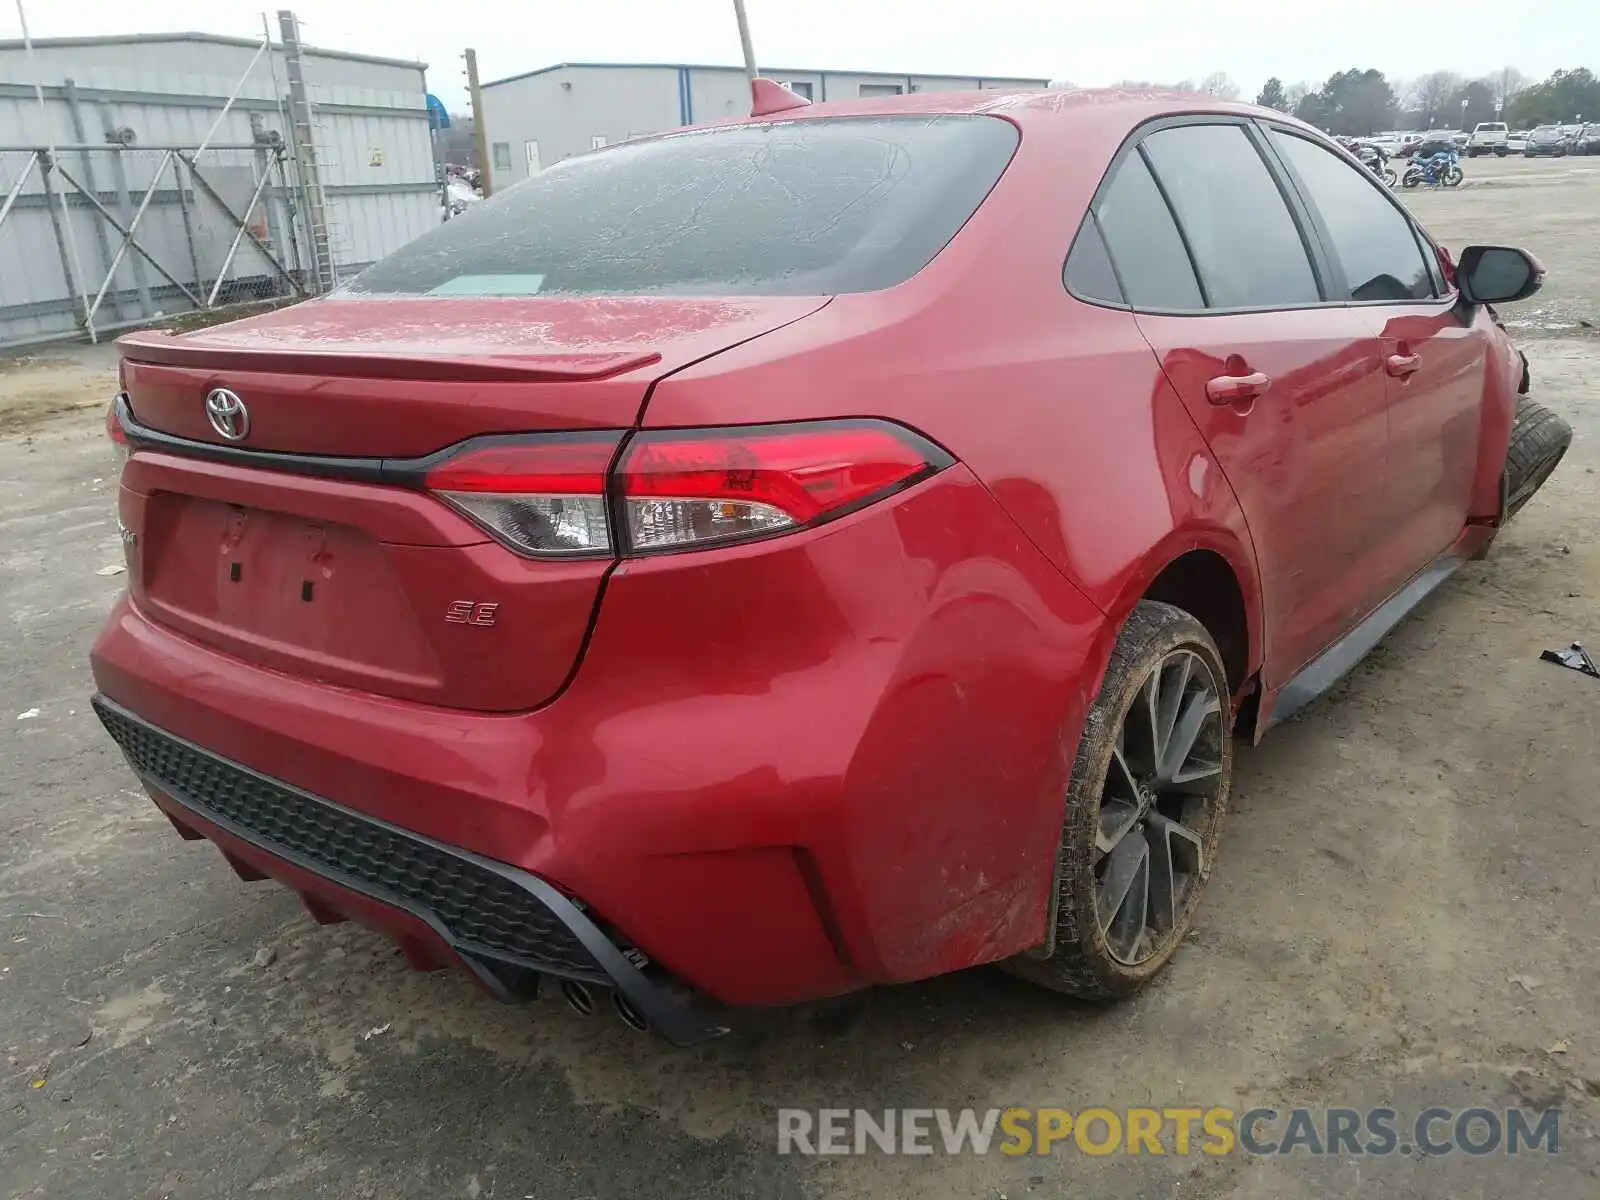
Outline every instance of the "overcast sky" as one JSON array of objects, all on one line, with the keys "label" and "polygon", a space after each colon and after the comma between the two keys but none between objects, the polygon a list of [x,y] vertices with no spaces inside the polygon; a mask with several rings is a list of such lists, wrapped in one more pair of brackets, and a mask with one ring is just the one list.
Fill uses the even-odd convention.
[{"label": "overcast sky", "polygon": [[[1512,64],[1536,79],[1559,67],[1600,67],[1600,0],[1369,0],[1292,4],[1252,0],[1011,0],[1001,4],[948,3],[937,7],[923,0],[747,0],[758,63],[778,67],[1049,77],[1091,86],[1128,78],[1172,81],[1226,70],[1251,97],[1268,75],[1315,82],[1349,66],[1374,67],[1403,80],[1442,67],[1475,76]],[[731,0],[303,0],[295,5],[306,41],[312,45],[427,61],[429,88],[456,109],[464,97],[459,51],[474,45],[485,81],[563,61],[739,63],[740,51]],[[189,30],[259,37],[261,8],[235,0],[23,0],[33,37]],[[21,36],[13,0],[0,0],[0,38]]]}]

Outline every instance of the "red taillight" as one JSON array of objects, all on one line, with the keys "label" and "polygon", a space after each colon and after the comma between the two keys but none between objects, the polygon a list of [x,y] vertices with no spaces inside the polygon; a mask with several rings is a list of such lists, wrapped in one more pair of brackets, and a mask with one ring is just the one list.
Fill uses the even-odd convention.
[{"label": "red taillight", "polygon": [[513,550],[533,556],[576,557],[612,553],[605,489],[607,472],[622,434],[614,431],[596,435],[580,434],[479,442],[424,471],[423,484]]},{"label": "red taillight", "polygon": [[[535,557],[657,552],[747,540],[825,522],[919,481],[953,461],[943,450],[908,430],[885,422],[859,421],[645,432],[633,436],[614,474],[607,474],[623,433],[537,435],[479,441],[422,471],[422,484],[515,551]],[[610,496],[619,504],[625,527],[613,534]]]},{"label": "red taillight", "polygon": [[132,448],[128,434],[120,419],[119,407],[121,400],[121,395],[113,398],[107,409],[105,422],[107,435],[124,463],[131,454]]},{"label": "red taillight", "polygon": [[625,512],[627,549],[639,553],[748,539],[826,521],[915,482],[950,462],[943,451],[901,427],[882,422],[860,421],[742,428],[645,432],[632,439],[616,474]]}]

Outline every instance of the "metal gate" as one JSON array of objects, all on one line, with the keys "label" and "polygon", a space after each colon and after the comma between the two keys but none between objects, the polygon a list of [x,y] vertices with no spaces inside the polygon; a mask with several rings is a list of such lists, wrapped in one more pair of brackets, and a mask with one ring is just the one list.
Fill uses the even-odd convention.
[{"label": "metal gate", "polygon": [[[418,234],[438,217],[437,182],[411,184],[419,143],[432,171],[425,110],[380,89],[408,75],[411,65],[378,58],[353,85],[329,82],[326,51],[308,51],[324,82],[308,86],[295,16],[280,10],[276,40],[265,22],[259,46],[235,41],[201,62],[234,63],[213,92],[161,82],[196,78],[152,70],[149,98],[85,60],[99,82],[79,89],[70,78],[45,80],[23,28],[32,84],[0,83],[0,122],[25,135],[0,145],[0,347],[108,333],[192,311],[320,294],[337,285],[340,269],[353,269]],[[353,246],[342,213],[351,205],[363,220]],[[311,86],[321,88],[332,102],[310,102]],[[385,165],[384,142],[400,168]],[[335,188],[322,182],[331,169]]]},{"label": "metal gate", "polygon": [[[290,159],[276,132],[261,131],[257,143],[211,145],[141,144],[134,129],[107,130],[108,143],[26,147],[0,145],[0,186],[8,186],[0,206],[0,258],[10,279],[28,283],[41,329],[12,333],[11,344],[41,340],[65,302],[72,315],[71,335],[98,336],[188,310],[206,310],[247,301],[304,296],[311,273],[300,252],[299,207]],[[9,317],[27,317],[24,305],[0,306]],[[43,286],[50,274],[56,286]]]}]

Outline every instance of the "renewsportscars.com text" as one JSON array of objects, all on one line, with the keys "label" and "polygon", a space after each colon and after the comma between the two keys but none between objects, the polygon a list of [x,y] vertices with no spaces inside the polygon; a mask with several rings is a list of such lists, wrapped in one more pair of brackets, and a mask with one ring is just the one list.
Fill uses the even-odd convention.
[{"label": "renewsportscars.com text", "polygon": [[778,1109],[778,1153],[812,1155],[862,1155],[874,1153],[904,1155],[1042,1155],[1065,1151],[1096,1155],[1271,1155],[1352,1156],[1560,1153],[1560,1110],[1429,1107],[1409,1118],[1390,1108],[1257,1108],[1241,1111],[1220,1107],[1085,1108],[1081,1110],[1017,1107],[1001,1109]]}]

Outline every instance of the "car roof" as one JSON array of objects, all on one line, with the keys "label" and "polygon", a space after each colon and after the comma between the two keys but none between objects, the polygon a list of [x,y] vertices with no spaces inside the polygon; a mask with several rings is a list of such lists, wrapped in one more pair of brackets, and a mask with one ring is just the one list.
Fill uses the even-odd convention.
[{"label": "car roof", "polygon": [[973,92],[923,93],[822,102],[757,118],[739,118],[735,120],[810,119],[846,116],[926,114],[986,114],[1006,117],[1025,127],[1032,125],[1077,126],[1114,124],[1128,128],[1157,116],[1196,113],[1265,117],[1308,129],[1312,128],[1286,114],[1253,105],[1219,100],[1205,95],[1158,89],[1077,89],[986,90]]}]

